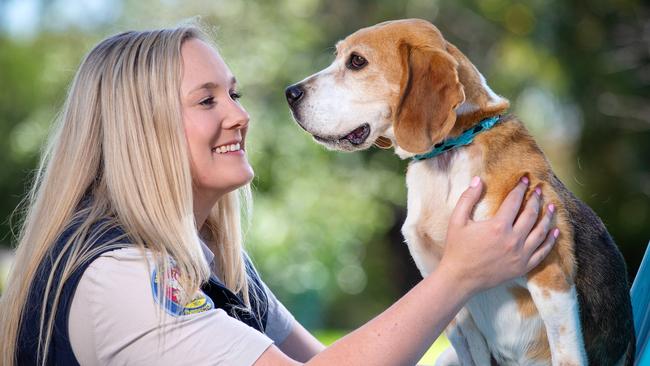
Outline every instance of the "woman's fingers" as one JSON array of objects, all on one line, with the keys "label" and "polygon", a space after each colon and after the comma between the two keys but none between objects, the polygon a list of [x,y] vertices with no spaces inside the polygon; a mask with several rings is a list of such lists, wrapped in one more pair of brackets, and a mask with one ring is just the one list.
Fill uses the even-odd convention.
[{"label": "woman's fingers", "polygon": [[530,258],[527,265],[526,272],[530,271],[540,264],[545,257],[550,253],[559,235],[559,230],[560,229],[556,228],[550,232],[548,232],[544,241],[537,248]]},{"label": "woman's fingers", "polygon": [[528,235],[533,227],[537,221],[539,216],[539,212],[541,204],[541,196],[542,192],[539,186],[534,189],[533,194],[529,198],[523,211],[519,215],[516,220],[513,226],[513,231],[524,235]]},{"label": "woman's fingers", "polygon": [[451,216],[450,223],[457,225],[464,225],[470,218],[471,213],[481,196],[482,190],[482,183],[479,177],[475,176],[472,180],[468,189],[462,194],[457,203]]},{"label": "woman's fingers", "polygon": [[512,225],[521,207],[521,205],[529,183],[529,179],[524,176],[520,180],[516,187],[511,191],[502,203],[496,215],[495,216],[500,218],[505,221],[508,225]]},{"label": "woman's fingers", "polygon": [[[553,204],[549,204],[543,217],[531,231],[532,224],[527,229],[528,222],[523,222],[521,230],[526,230],[520,232],[527,236],[524,242],[524,248],[528,253],[532,253],[547,237],[552,224],[555,210],[555,206]],[[522,217],[515,225],[520,225],[520,220],[530,220]]]}]

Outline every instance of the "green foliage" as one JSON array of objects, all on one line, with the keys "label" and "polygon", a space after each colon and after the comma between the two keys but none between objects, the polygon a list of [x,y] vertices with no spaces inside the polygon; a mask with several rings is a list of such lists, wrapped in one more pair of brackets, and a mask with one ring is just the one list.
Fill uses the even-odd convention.
[{"label": "green foliage", "polygon": [[79,38],[73,35],[43,34],[35,39],[30,40],[12,39],[0,33],[0,111],[0,186],[0,192],[3,192],[3,198],[0,202],[0,215],[3,219],[0,231],[0,242],[6,246],[13,240],[8,222],[10,215],[24,195],[32,172],[36,166],[40,148],[58,109],[64,98],[66,86],[80,57],[79,49],[86,45],[80,45]]}]

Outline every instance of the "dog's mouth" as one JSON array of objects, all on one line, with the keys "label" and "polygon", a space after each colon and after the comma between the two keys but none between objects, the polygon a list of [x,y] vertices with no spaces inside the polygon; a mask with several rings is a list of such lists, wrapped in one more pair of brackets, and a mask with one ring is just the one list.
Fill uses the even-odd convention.
[{"label": "dog's mouth", "polygon": [[362,125],[341,137],[326,137],[315,135],[313,135],[316,140],[322,143],[339,144],[346,142],[348,142],[355,146],[363,144],[367,139],[370,134],[370,127],[368,123],[361,124]]}]

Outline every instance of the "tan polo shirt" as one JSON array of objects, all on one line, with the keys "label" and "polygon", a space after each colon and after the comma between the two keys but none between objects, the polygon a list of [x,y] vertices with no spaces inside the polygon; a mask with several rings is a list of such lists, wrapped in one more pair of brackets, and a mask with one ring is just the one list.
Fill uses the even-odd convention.
[{"label": "tan polo shirt", "polygon": [[[160,306],[153,295],[151,278],[153,270],[148,269],[143,256],[137,248],[131,247],[105,253],[91,263],[84,273],[75,292],[69,316],[69,333],[73,351],[81,365],[215,365],[241,366],[253,364],[272,343],[281,344],[292,330],[294,318],[264,284],[269,300],[266,335],[229,316],[222,309],[212,309],[194,314],[175,316],[160,310]],[[215,255],[203,244],[206,260],[211,263]]]}]

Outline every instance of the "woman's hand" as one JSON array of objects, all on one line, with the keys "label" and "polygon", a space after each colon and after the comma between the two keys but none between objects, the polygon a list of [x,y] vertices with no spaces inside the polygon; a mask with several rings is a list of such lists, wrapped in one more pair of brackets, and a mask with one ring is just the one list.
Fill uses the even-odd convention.
[{"label": "woman's hand", "polygon": [[483,221],[470,220],[471,212],[481,196],[483,185],[478,177],[474,177],[470,186],[462,195],[453,213],[449,224],[444,254],[439,268],[451,275],[463,289],[471,293],[489,288],[511,279],[524,275],[540,263],[551,250],[559,233],[559,229],[550,230],[555,206],[549,205],[545,215],[536,226],[541,203],[541,190],[537,189],[531,196],[522,212],[518,215],[523,199],[528,188],[529,180],[524,176],[515,188],[510,192],[493,218]]},{"label": "woman's hand", "polygon": [[[536,225],[542,198],[534,193],[522,212],[517,218],[528,184],[527,180],[521,182],[505,199],[495,217],[485,221],[475,222],[470,219],[471,212],[479,199],[483,188],[479,178],[474,179],[471,186],[462,196],[454,211],[449,227],[445,252],[437,269],[418,284],[389,308],[358,329],[350,333],[310,359],[307,365],[412,365],[416,363],[458,312],[474,292],[497,285],[502,282],[522,275],[534,267],[549,253],[556,238],[549,230],[552,220],[552,213],[546,216]],[[277,348],[271,345],[254,365],[296,365]]]}]

